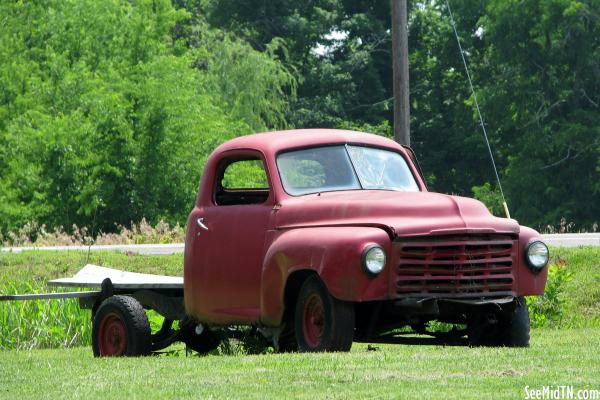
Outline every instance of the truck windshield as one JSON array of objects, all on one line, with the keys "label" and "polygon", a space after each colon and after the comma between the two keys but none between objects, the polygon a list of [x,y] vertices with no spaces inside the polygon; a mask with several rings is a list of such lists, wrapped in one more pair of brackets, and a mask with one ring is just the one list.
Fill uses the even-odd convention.
[{"label": "truck windshield", "polygon": [[393,151],[377,148],[354,145],[336,145],[298,150],[281,153],[277,158],[277,164],[284,188],[288,194],[296,196],[312,193],[343,190],[356,190],[360,189],[406,191],[417,192],[419,188],[405,160],[400,154]]}]

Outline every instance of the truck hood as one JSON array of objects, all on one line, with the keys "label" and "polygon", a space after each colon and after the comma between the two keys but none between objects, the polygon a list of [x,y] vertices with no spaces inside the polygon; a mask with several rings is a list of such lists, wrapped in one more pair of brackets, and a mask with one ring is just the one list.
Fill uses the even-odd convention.
[{"label": "truck hood", "polygon": [[322,226],[370,226],[379,227],[389,232],[391,236],[415,236],[460,233],[501,233],[518,234],[520,227],[515,220],[495,217],[491,215],[483,203],[473,199],[430,192],[401,192],[377,190],[358,190],[354,191],[327,192],[286,199],[276,207],[275,225],[276,229],[286,229]]}]

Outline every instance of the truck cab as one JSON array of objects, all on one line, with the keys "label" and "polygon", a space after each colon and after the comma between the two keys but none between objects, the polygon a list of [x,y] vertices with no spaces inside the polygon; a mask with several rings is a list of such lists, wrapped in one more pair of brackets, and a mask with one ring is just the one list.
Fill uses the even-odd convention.
[{"label": "truck cab", "polygon": [[529,319],[524,296],[542,295],[547,277],[548,249],[534,230],[519,225],[516,220],[494,217],[481,202],[467,198],[429,192],[412,151],[389,139],[359,132],[323,129],[274,132],[245,136],[227,142],[218,147],[207,160],[194,207],[188,218],[184,260],[184,300],[186,314],[205,326],[253,325],[270,334],[281,351],[348,351],[354,340],[368,340],[404,326],[424,333],[430,320],[462,325],[471,344],[479,345],[527,346],[529,342]]}]

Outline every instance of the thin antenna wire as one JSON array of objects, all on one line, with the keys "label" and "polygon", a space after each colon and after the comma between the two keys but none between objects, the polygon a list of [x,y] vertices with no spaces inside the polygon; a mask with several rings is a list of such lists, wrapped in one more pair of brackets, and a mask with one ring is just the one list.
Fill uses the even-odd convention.
[{"label": "thin antenna wire", "polygon": [[510,218],[510,214],[501,183],[491,148],[487,133],[478,102],[467,63],[457,30],[452,11],[448,0],[445,0],[449,14],[451,19],[451,23],[453,28],[460,52],[470,87],[473,96],[481,126],[492,163],[499,188],[501,193],[504,208],[507,218]]}]

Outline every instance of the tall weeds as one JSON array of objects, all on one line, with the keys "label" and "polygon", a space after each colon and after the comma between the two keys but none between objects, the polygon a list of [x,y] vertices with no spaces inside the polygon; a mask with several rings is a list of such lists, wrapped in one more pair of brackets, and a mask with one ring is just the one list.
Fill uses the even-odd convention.
[{"label": "tall weeds", "polygon": [[[57,300],[7,301],[0,302],[0,350],[11,349],[26,350],[36,348],[46,348],[69,347],[91,344],[91,314],[89,310],[83,310],[79,308],[78,299],[62,299]],[[45,291],[45,287],[35,286],[29,282],[1,282],[0,287],[0,293],[7,294],[39,293]]]},{"label": "tall weeds", "polygon": [[115,233],[92,232],[86,227],[79,227],[74,224],[68,232],[62,226],[52,231],[48,231],[45,225],[39,225],[35,223],[28,223],[15,232],[11,232],[4,236],[0,235],[0,243],[3,247],[18,246],[60,246],[96,244],[100,245],[115,244],[182,243],[185,239],[185,229],[178,224],[171,226],[166,222],[162,220],[153,226],[144,219],[137,224],[133,223],[130,227],[118,225]]}]

